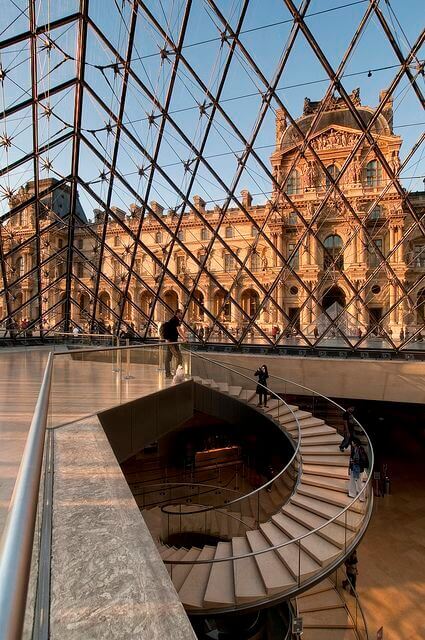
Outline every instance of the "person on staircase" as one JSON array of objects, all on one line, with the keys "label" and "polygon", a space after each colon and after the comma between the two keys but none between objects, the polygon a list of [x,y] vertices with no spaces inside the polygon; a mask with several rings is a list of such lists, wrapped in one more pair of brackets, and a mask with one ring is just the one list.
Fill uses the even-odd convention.
[{"label": "person on staircase", "polygon": [[177,344],[179,336],[183,340],[185,340],[185,334],[181,326],[183,315],[182,310],[176,310],[172,318],[166,322],[164,322],[161,328],[162,332],[162,336],[166,341],[168,343],[165,358],[165,368],[166,378],[172,378],[171,369],[171,362],[173,357],[176,359],[176,370],[179,365],[182,365],[182,355],[178,344]]},{"label": "person on staircase", "polygon": [[[369,462],[367,454],[357,437],[353,437],[352,440],[349,468],[349,474],[348,493],[349,497],[354,498],[362,491],[362,481],[361,476],[365,469],[369,466]],[[360,497],[360,501],[364,501],[365,497],[364,492]]]},{"label": "person on staircase", "polygon": [[259,397],[259,401],[257,405],[259,407],[263,407],[263,397],[264,399],[264,407],[268,409],[267,400],[267,391],[265,387],[267,386],[267,380],[269,376],[267,367],[264,363],[253,375],[258,376],[258,382],[257,386],[256,391]]},{"label": "person on staircase", "polygon": [[358,565],[358,560],[356,550],[355,550],[346,558],[345,562],[346,578],[342,583],[343,588],[348,590],[353,596],[356,590],[356,583],[358,572],[357,563]]},{"label": "person on staircase", "polygon": [[348,448],[354,436],[355,430],[355,419],[353,415],[354,407],[350,406],[346,410],[343,415],[344,427],[344,437],[339,447],[341,452]]}]

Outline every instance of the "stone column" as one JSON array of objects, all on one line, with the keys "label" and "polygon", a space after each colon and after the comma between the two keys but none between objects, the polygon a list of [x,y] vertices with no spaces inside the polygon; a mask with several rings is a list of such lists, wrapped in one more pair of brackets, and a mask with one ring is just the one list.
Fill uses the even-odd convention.
[{"label": "stone column", "polygon": [[[396,285],[392,282],[390,282],[389,289],[389,305],[390,309],[395,303],[396,299]],[[396,324],[396,309],[392,309],[389,316],[389,321],[390,325],[392,325]]]},{"label": "stone column", "polygon": [[300,308],[302,307],[300,314],[300,325],[301,331],[305,331],[305,330],[309,323],[308,320],[308,305],[304,304],[307,298],[307,293],[303,288],[302,292],[301,290],[299,295],[300,303]]},{"label": "stone column", "polygon": [[364,264],[368,263],[367,262],[367,252],[366,243],[365,230],[361,227],[360,234],[360,240],[361,244],[360,251],[360,261]]},{"label": "stone column", "polygon": [[[389,231],[389,251],[390,253],[393,249],[395,245],[396,239],[395,241],[396,235],[396,230],[394,226],[390,226]],[[392,254],[390,258],[390,262],[392,262],[392,263],[397,261],[397,257],[396,254]]]}]

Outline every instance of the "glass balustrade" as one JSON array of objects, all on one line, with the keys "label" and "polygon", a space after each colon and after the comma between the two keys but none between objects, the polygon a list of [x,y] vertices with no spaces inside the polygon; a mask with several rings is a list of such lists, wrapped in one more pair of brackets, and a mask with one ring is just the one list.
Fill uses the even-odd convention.
[{"label": "glass balustrade", "polygon": [[[172,573],[180,565],[214,564],[224,561],[258,557],[265,553],[275,552],[289,569],[294,581],[280,592],[279,596],[292,593],[334,570],[357,544],[369,521],[373,498],[370,479],[373,467],[373,454],[368,436],[357,422],[356,432],[368,454],[369,467],[366,471],[361,493],[354,498],[344,500],[308,527],[299,526],[290,532],[279,519],[280,510],[297,489],[303,468],[303,446],[300,420],[308,410],[314,417],[323,417],[329,425],[340,428],[344,408],[320,394],[293,381],[271,375],[267,381],[268,413],[264,414],[256,406],[256,391],[258,382],[249,370],[229,360],[219,361],[191,351],[187,345],[182,351],[184,380],[192,379],[206,388],[212,402],[229,402],[238,407],[239,417],[246,420],[269,420],[280,429],[291,444],[292,452],[286,464],[269,469],[256,469],[255,478],[249,476],[255,466],[248,457],[232,465],[231,482],[223,484],[217,461],[215,479],[209,482],[198,482],[194,475],[186,482],[143,483],[134,493],[140,510],[155,505],[161,509],[161,528],[158,536],[164,540],[173,535],[192,531],[227,541],[272,521],[279,536],[269,535],[267,548],[227,557],[204,560],[164,560]],[[132,401],[174,385],[164,374],[169,347],[165,344],[126,346],[86,349],[74,348],[54,353],[51,384],[48,391],[49,409],[47,427],[57,427]],[[53,459],[46,448],[40,491],[39,509],[35,526],[34,549],[38,549],[44,525],[48,536],[51,525],[43,512],[48,475],[53,473]],[[35,585],[40,571],[34,551],[25,625],[30,626],[37,597]]]}]

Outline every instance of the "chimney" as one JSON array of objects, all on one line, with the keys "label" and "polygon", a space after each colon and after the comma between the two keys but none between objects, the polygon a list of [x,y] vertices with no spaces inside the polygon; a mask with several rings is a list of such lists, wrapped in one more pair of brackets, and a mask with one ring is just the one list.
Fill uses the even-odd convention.
[{"label": "chimney", "polygon": [[391,95],[386,101],[387,94],[387,90],[381,90],[379,94],[379,100],[380,104],[385,100],[385,104],[382,111],[382,115],[384,116],[388,123],[392,134],[393,130],[393,99]]},{"label": "chimney", "polygon": [[241,191],[242,201],[243,206],[247,209],[251,207],[252,203],[252,196],[248,190],[245,189]]},{"label": "chimney", "polygon": [[95,208],[97,209],[93,209],[94,219],[95,223],[99,223],[103,222],[104,216],[104,211],[101,209]]},{"label": "chimney", "polygon": [[161,216],[162,215],[164,211],[164,207],[162,207],[159,203],[155,201],[151,201],[150,203],[150,207],[155,214],[159,216]]},{"label": "chimney", "polygon": [[194,195],[193,200],[195,207],[199,212],[203,214],[206,213],[205,206],[206,204],[204,200],[198,195]]},{"label": "chimney", "polygon": [[140,217],[141,209],[142,208],[134,203],[129,206],[131,217],[136,218],[136,217]]}]

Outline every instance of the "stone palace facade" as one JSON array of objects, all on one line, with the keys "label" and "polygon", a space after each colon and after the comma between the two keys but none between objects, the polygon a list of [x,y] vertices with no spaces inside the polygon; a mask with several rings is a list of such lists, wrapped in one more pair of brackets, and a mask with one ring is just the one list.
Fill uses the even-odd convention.
[{"label": "stone palace facade", "polygon": [[[138,332],[145,329],[150,319],[150,335],[174,308],[187,306],[185,321],[197,330],[202,326],[207,333],[215,318],[236,336],[254,315],[258,326],[269,335],[275,325],[285,332],[299,331],[310,337],[326,332],[332,319],[346,336],[361,336],[372,326],[398,336],[403,327],[415,332],[424,322],[425,284],[425,239],[401,194],[393,187],[370,142],[363,140],[345,171],[344,163],[362,135],[357,123],[341,100],[332,98],[325,104],[305,100],[303,115],[296,121],[301,132],[306,133],[316,118],[316,125],[310,138],[312,146],[333,179],[343,170],[339,185],[345,198],[336,193],[310,149],[303,149],[302,137],[278,110],[276,120],[276,148],[270,159],[274,180],[270,199],[266,204],[254,205],[249,191],[241,191],[241,208],[229,208],[219,232],[224,244],[216,240],[210,248],[211,233],[221,214],[220,207],[209,209],[200,197],[193,197],[193,206],[202,216],[186,211],[168,263],[169,274],[162,279],[160,298],[153,300],[171,244],[171,237],[159,219],[170,229],[176,229],[176,216],[156,202],[150,202],[151,211],[143,219],[142,239],[147,251],[138,248],[133,267],[140,278],[130,277],[123,319]],[[67,246],[67,228],[65,224],[50,225],[68,210],[70,191],[62,187],[43,199],[40,250],[44,265],[41,272],[43,329],[59,326],[63,316]],[[96,318],[112,329],[120,310],[134,243],[120,220],[136,234],[140,221],[140,208],[133,204],[128,212],[112,207],[115,218],[108,222],[105,250],[102,257],[102,273],[97,286]],[[39,305],[35,294],[35,275],[24,277],[34,264],[35,242],[24,244],[34,233],[34,205],[15,215],[3,229],[3,254],[13,253],[6,263],[7,280],[12,284],[14,322],[36,319]],[[102,237],[104,213],[95,209],[93,221],[88,221],[77,199],[78,222],[74,238],[71,320],[86,330],[92,313],[99,246],[94,237]],[[392,170],[399,172],[402,138],[394,133],[392,105],[389,100],[371,127],[373,138]],[[363,120],[369,124],[376,110],[361,105],[357,91],[351,95]],[[425,193],[415,192],[409,198],[419,219],[424,214]],[[34,188],[31,182],[12,196],[11,207],[33,195]],[[187,304],[187,290],[193,290],[198,303]],[[3,296],[0,303],[0,318],[7,317]],[[53,183],[50,179],[40,182],[41,191]],[[269,241],[260,234],[254,222],[263,230]],[[270,298],[262,305],[263,298],[270,291]],[[204,264],[207,270],[200,273],[199,264]]]}]

